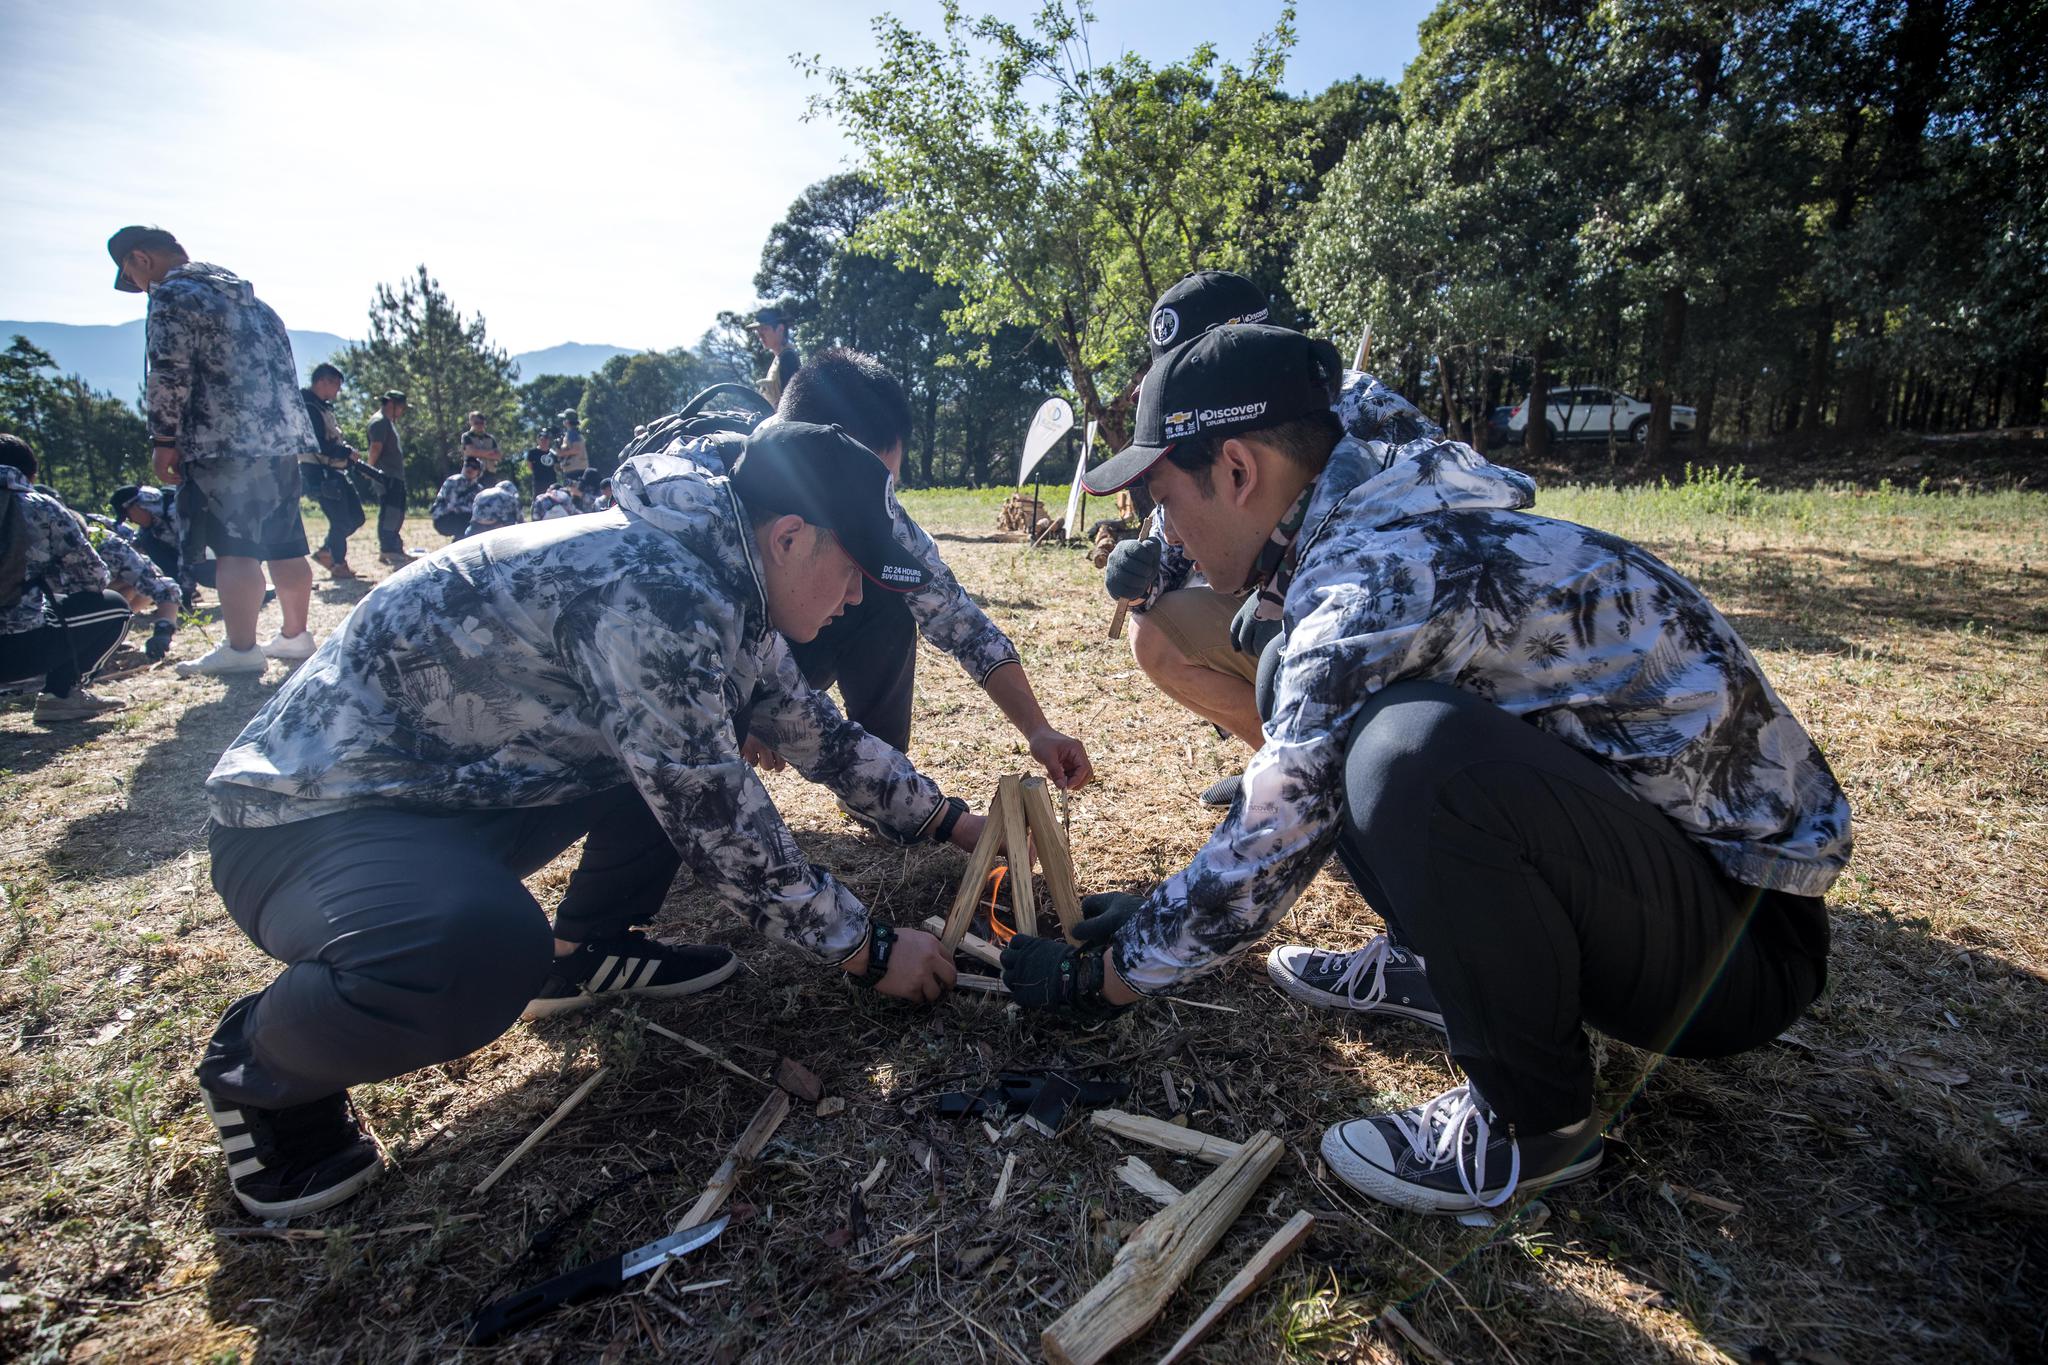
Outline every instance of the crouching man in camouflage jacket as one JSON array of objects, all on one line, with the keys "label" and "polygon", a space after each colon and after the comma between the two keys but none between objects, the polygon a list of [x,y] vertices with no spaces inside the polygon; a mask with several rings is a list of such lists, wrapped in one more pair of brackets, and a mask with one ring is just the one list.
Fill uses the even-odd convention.
[{"label": "crouching man in camouflage jacket", "polygon": [[1143,382],[1133,446],[1090,474],[1104,488],[1145,480],[1169,531],[1213,582],[1256,584],[1237,622],[1240,635],[1273,627],[1257,676],[1264,740],[1223,823],[1188,868],[1141,896],[1091,896],[1083,949],[1020,935],[1004,954],[1005,976],[1019,1001],[1099,1013],[1173,990],[1246,950],[1286,911],[1332,852],[1391,932],[1352,954],[1283,946],[1267,962],[1279,987],[1314,1006],[1417,1019],[1443,1028],[1468,1081],[1413,1109],[1338,1123],[1321,1144],[1329,1167],[1362,1193],[1407,1208],[1457,1213],[1594,1172],[1602,1155],[1585,1024],[1666,1056],[1718,1057],[1762,1045],[1798,1018],[1824,985],[1828,932],[1822,897],[1850,856],[1850,810],[1829,766],[1731,627],[1693,585],[1640,547],[1599,531],[1527,514],[1534,485],[1459,444],[1426,437],[1398,447],[1346,437],[1328,406],[1341,366],[1330,345],[1278,327],[1223,326],[1165,357]]},{"label": "crouching man in camouflage jacket", "polygon": [[[263,1217],[308,1213],[348,1197],[377,1174],[383,1160],[348,1108],[346,1089],[462,1055],[494,1039],[513,1022],[628,996],[679,997],[717,986],[736,967],[728,949],[664,944],[633,930],[658,912],[680,863],[763,932],[892,997],[933,1001],[953,982],[950,958],[931,934],[879,924],[833,876],[807,862],[738,746],[749,728],[897,840],[974,843],[982,821],[804,683],[783,638],[807,639],[867,591],[913,591],[925,585],[925,567],[895,543],[887,469],[838,429],[788,423],[756,435],[730,479],[671,456],[641,456],[616,474],[619,507],[605,513],[497,530],[449,546],[381,583],[237,737],[208,778],[214,884],[236,922],[287,969],[226,1012],[198,1072],[242,1204]],[[521,879],[588,835],[552,927]]]}]

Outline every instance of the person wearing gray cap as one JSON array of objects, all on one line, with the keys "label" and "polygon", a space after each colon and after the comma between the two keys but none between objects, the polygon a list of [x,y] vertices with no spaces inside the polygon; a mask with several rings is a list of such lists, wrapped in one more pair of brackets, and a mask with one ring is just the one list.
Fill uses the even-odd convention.
[{"label": "person wearing gray cap", "polygon": [[787,385],[801,365],[801,356],[791,339],[789,322],[777,307],[765,307],[757,311],[753,327],[757,338],[770,355],[769,366],[757,388],[770,404],[778,404]]},{"label": "person wearing gray cap", "polygon": [[[116,290],[148,293],[146,404],[158,479],[179,484],[179,510],[188,533],[187,555],[198,545],[213,550],[226,640],[206,655],[177,665],[183,676],[260,673],[273,658],[296,664],[311,655],[315,642],[308,628],[312,575],[300,509],[300,458],[320,448],[299,393],[297,370],[285,326],[247,282],[219,266],[192,261],[171,232],[132,225],[114,233],[106,247],[117,267]],[[259,646],[257,634],[267,567],[283,617],[279,634]]]}]

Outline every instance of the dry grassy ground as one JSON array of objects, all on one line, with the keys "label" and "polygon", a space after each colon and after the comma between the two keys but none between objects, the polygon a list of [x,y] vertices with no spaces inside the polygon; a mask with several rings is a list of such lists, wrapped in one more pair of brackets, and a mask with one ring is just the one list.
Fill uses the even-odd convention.
[{"label": "dry grassy ground", "polygon": [[[742,1184],[729,1230],[659,1287],[566,1313],[499,1349],[501,1359],[1036,1360],[1038,1331],[1104,1272],[1118,1237],[1151,1208],[1109,1174],[1126,1149],[1084,1127],[1005,1140],[931,1114],[929,1095],[1001,1068],[1104,1062],[1137,1087],[1127,1106],[1238,1139],[1269,1127],[1291,1153],[1228,1238],[1127,1359],[1155,1358],[1256,1244],[1299,1208],[1320,1219],[1305,1250],[1204,1348],[1206,1360],[1662,1360],[1979,1361],[2043,1357],[2048,1253],[2048,834],[2048,496],[1767,493],[1724,480],[1677,490],[1547,492],[1539,508],[1638,536],[1699,579],[1738,623],[1831,757],[1857,809],[1858,855],[1834,894],[1834,981],[1811,1015],[1780,1043],[1726,1063],[1657,1062],[1615,1044],[1603,1051],[1604,1098],[1624,1108],[1600,1176],[1486,1229],[1369,1208],[1320,1169],[1316,1140],[1332,1120],[1429,1096],[1447,1083],[1444,1050],[1428,1031],[1315,1014],[1278,996],[1253,956],[1197,990],[1237,1014],[1165,1004],[1090,1035],[1034,1028],[984,997],[915,1010],[866,996],[755,936],[679,884],[659,928],[737,946],[746,970],[716,996],[644,1012],[762,1072],[780,1052],[808,1062],[847,1107],[822,1119],[801,1105]],[[487,1293],[653,1237],[686,1207],[765,1092],[644,1031],[630,1009],[519,1027],[473,1057],[357,1092],[394,1165],[366,1195],[283,1236],[264,1235],[232,1201],[190,1071],[220,1009],[274,970],[231,926],[209,887],[200,780],[282,674],[260,682],[181,681],[160,671],[109,685],[130,709],[92,727],[39,731],[19,708],[0,717],[0,1061],[0,1356],[26,1360],[419,1360],[457,1357],[466,1317]],[[1083,556],[995,540],[989,495],[912,494],[964,581],[1017,639],[1054,722],[1087,738],[1103,780],[1074,802],[1073,851],[1087,889],[1138,887],[1191,855],[1212,824],[1193,797],[1241,754],[1154,698],[1104,626],[1108,611]],[[963,862],[954,850],[896,851],[854,836],[821,793],[786,775],[771,786],[812,853],[898,922],[939,908]],[[1027,760],[995,712],[945,658],[925,654],[914,753],[945,785],[979,799]],[[1353,892],[1326,873],[1283,927],[1287,935],[1348,946],[1378,927]],[[596,1066],[612,1075],[486,1198],[470,1187]],[[536,1231],[621,1177],[653,1173],[602,1201],[540,1260],[519,1261]],[[315,623],[331,628],[362,590],[321,586]],[[987,1209],[1007,1153],[1017,1158],[1007,1206]],[[1201,1171],[1155,1155],[1154,1166],[1185,1189]],[[560,894],[566,862],[535,879],[544,902]],[[881,1161],[884,1174],[856,1208],[850,1192]],[[1390,1304],[1432,1348],[1391,1331]]]}]

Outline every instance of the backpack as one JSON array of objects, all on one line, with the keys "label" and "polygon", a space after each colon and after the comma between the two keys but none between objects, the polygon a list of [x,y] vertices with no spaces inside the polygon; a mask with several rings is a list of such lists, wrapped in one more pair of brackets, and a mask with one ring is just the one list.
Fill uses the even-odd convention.
[{"label": "backpack", "polygon": [[28,526],[20,498],[10,491],[0,492],[0,610],[11,609],[19,603],[27,589]]},{"label": "backpack", "polygon": [[775,410],[763,396],[747,385],[724,381],[707,388],[690,399],[678,411],[650,425],[649,429],[624,447],[617,458],[620,463],[643,453],[664,453],[692,439],[723,434],[743,438]]}]

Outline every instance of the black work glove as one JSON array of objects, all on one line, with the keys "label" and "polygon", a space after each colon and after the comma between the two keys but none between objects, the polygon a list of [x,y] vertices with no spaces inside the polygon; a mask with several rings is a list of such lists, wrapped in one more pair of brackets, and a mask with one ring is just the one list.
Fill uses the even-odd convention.
[{"label": "black work glove", "polygon": [[1017,932],[1001,953],[1003,978],[1013,1000],[1025,1009],[1045,1011],[1086,1023],[1106,1020],[1130,1007],[1111,1004],[1102,993],[1106,970],[1104,947],[1091,945],[1077,948],[1060,941]]},{"label": "black work glove", "polygon": [[1108,947],[1125,921],[1143,905],[1145,898],[1127,893],[1101,893],[1084,897],[1081,903],[1083,919],[1073,927],[1073,936],[1085,946]]},{"label": "black work glove", "polygon": [[175,629],[174,623],[167,619],[158,619],[154,624],[151,636],[144,646],[145,655],[153,661],[161,661],[167,657]]},{"label": "black work glove", "polygon": [[1111,598],[1120,601],[1141,601],[1149,595],[1158,576],[1164,544],[1156,538],[1145,537],[1121,542],[1110,553],[1105,568],[1105,588]]},{"label": "black work glove", "polygon": [[1260,601],[1258,591],[1253,591],[1239,608],[1232,620],[1230,633],[1234,648],[1256,660],[1261,657],[1268,643],[1279,633],[1282,623],[1279,619],[1257,619],[1254,614]]}]

